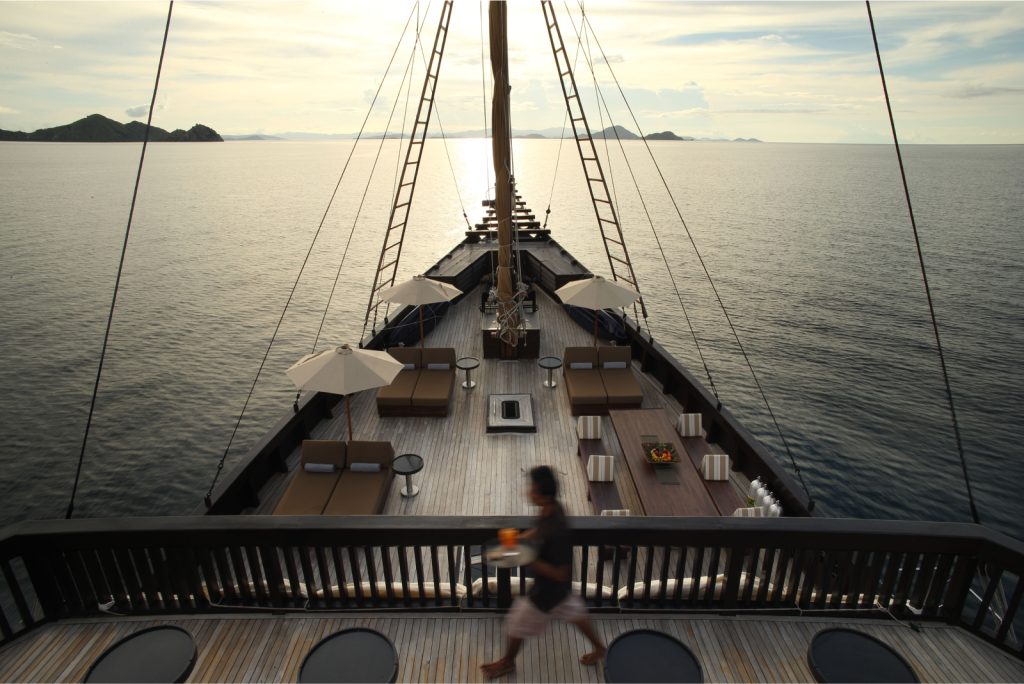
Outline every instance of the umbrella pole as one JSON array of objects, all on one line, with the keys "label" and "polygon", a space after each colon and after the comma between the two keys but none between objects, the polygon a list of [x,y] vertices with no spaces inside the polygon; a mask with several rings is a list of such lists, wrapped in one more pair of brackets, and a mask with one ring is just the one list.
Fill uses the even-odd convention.
[{"label": "umbrella pole", "polygon": [[598,345],[598,310],[594,308],[594,347],[596,348]]},{"label": "umbrella pole", "polygon": [[424,348],[424,332],[423,309],[421,304],[419,307],[419,323],[420,343],[421,349]]},{"label": "umbrella pole", "polygon": [[349,442],[351,442],[353,437],[352,430],[351,410],[350,405],[350,395],[345,395],[345,406],[347,419]]}]

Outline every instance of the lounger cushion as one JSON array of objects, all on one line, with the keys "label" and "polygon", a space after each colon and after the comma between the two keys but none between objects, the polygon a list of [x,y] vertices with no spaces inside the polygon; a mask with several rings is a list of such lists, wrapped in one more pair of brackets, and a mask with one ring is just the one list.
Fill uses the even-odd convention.
[{"label": "lounger cushion", "polygon": [[353,472],[380,472],[384,466],[379,463],[374,463],[354,462],[350,464],[349,469]]},{"label": "lounger cushion", "polygon": [[405,364],[414,363],[414,368],[418,368],[422,367],[422,350],[418,347],[392,347],[387,350],[390,355],[401,363]]},{"label": "lounger cushion", "polygon": [[296,471],[290,484],[274,509],[274,515],[320,515],[331,496],[340,477],[341,472],[321,473],[308,473],[301,469]]},{"label": "lounger cushion", "polygon": [[574,362],[569,364],[569,368],[573,370],[589,370],[593,369],[593,364],[590,362]]},{"label": "lounger cushion", "polygon": [[338,470],[337,466],[332,463],[304,463],[302,466],[304,471],[308,473],[330,473],[337,472]]},{"label": "lounger cushion", "polygon": [[724,454],[704,454],[701,465],[701,472],[705,480],[714,481],[727,481],[729,478],[730,464],[730,459],[728,455]]},{"label": "lounger cushion", "polygon": [[579,439],[601,439],[601,416],[579,416],[577,423],[577,434]]},{"label": "lounger cushion", "polygon": [[592,482],[609,482],[614,480],[614,459],[613,455],[594,454],[590,456],[587,465],[587,470],[588,480]]},{"label": "lounger cushion", "polygon": [[368,515],[379,514],[383,509],[391,478],[391,470],[372,473],[364,473],[347,470],[342,473],[323,511],[323,515]]},{"label": "lounger cushion", "polygon": [[598,353],[598,361],[603,368],[608,362],[629,364],[632,358],[632,352],[630,346],[604,346],[599,348]]},{"label": "lounger cushion", "polygon": [[600,377],[605,389],[609,404],[618,405],[641,405],[643,398],[643,392],[631,368],[624,369],[600,369]]},{"label": "lounger cushion", "polygon": [[625,517],[631,515],[630,509],[605,509],[600,512],[600,516],[611,517]]},{"label": "lounger cushion", "polygon": [[453,371],[437,370],[422,370],[418,381],[412,395],[412,404],[416,406],[447,406],[451,397],[455,376]]},{"label": "lounger cushion", "polygon": [[427,367],[432,364],[447,364],[449,368],[454,368],[456,360],[455,349],[448,347],[427,347],[422,350],[422,363],[421,367]]},{"label": "lounger cushion", "polygon": [[628,363],[624,361],[610,361],[602,363],[602,369],[624,369],[628,367]]},{"label": "lounger cushion", "polygon": [[591,370],[583,371],[570,370],[565,372],[564,377],[566,387],[572,405],[607,405],[607,395],[599,372]]},{"label": "lounger cushion", "polygon": [[401,370],[389,386],[379,388],[376,397],[378,406],[411,406],[414,392],[418,382],[421,371],[417,370]]},{"label": "lounger cushion", "polygon": [[590,363],[592,368],[599,362],[597,350],[593,347],[566,347],[563,356],[563,368],[571,368],[573,363]]},{"label": "lounger cushion", "polygon": [[356,440],[349,443],[349,458],[350,462],[372,463],[378,463],[383,466],[387,466],[386,470],[390,472],[390,466],[395,457],[394,450],[390,442],[382,441],[364,441]]},{"label": "lounger cushion", "polygon": [[765,509],[761,507],[746,507],[735,509],[731,517],[767,517],[767,513]]},{"label": "lounger cushion", "polygon": [[702,421],[702,417],[700,413],[683,413],[679,415],[677,423],[677,430],[682,437],[699,437],[703,435]]},{"label": "lounger cushion", "polygon": [[430,363],[426,366],[428,370],[446,371],[451,369],[451,366],[447,363]]},{"label": "lounger cushion", "polygon": [[300,464],[308,463],[333,464],[338,471],[346,467],[346,445],[344,441],[328,440],[303,440],[301,447]]}]

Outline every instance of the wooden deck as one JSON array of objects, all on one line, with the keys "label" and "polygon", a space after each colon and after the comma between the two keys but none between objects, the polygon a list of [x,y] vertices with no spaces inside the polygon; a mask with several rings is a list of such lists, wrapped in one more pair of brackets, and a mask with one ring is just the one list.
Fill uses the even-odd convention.
[{"label": "wooden deck", "polygon": [[[113,642],[145,627],[158,624],[177,624],[193,634],[199,654],[190,681],[256,682],[295,682],[304,656],[320,639],[338,630],[357,626],[370,627],[390,637],[399,655],[399,682],[480,681],[479,665],[499,657],[504,639],[501,616],[429,614],[339,615],[322,613],[282,616],[259,614],[167,619],[123,618],[65,621],[45,626],[0,649],[0,681],[81,681],[90,664]],[[939,624],[924,625],[917,631],[894,621],[864,620],[853,623],[821,618],[721,617],[648,618],[640,615],[615,617],[595,616],[593,621],[607,643],[626,630],[649,628],[676,636],[694,652],[703,667],[705,681],[749,682],[754,681],[797,682],[814,681],[806,663],[806,649],[815,632],[828,627],[851,626],[889,644],[906,658],[922,681],[1024,681],[1024,663],[962,630]],[[581,667],[577,658],[588,648],[585,639],[571,625],[556,623],[540,638],[527,641],[519,657],[517,674],[498,681],[604,681],[601,667]]]},{"label": "wooden deck", "polygon": [[[558,373],[559,387],[550,390],[542,385],[547,373],[533,360],[507,361],[484,359],[480,330],[485,317],[476,307],[480,291],[472,292],[452,308],[426,340],[428,346],[455,348],[457,356],[475,356],[482,365],[471,373],[478,386],[471,390],[461,389],[461,370],[447,418],[410,417],[381,418],[376,414],[375,393],[370,391],[352,397],[353,422],[356,439],[390,440],[397,454],[412,452],[424,457],[424,469],[413,477],[421,492],[412,500],[400,496],[401,478],[395,478],[383,513],[391,515],[527,515],[533,513],[525,497],[526,473],[535,465],[548,464],[560,475],[562,501],[569,515],[592,515],[585,478],[577,457],[576,419],[570,415],[569,401]],[[578,325],[544,291],[538,291],[538,312],[532,316],[541,328],[540,356],[562,356],[565,347],[592,344],[592,336]],[[487,434],[485,428],[488,395],[495,393],[531,393],[538,427],[536,434]],[[289,473],[273,477],[260,493],[260,505],[247,513],[270,514],[293,474],[299,455],[298,448],[288,457]],[[662,408],[670,418],[682,410],[678,403],[633,364],[644,393],[643,408]],[[624,505],[634,511],[643,510],[625,465],[616,471],[616,483]],[[346,429],[343,411],[332,420],[320,424],[312,436],[319,439],[346,439]],[[604,447],[622,463],[622,452],[609,419],[604,416],[601,424]],[[738,491],[745,493],[748,482],[741,474],[731,474]]]}]

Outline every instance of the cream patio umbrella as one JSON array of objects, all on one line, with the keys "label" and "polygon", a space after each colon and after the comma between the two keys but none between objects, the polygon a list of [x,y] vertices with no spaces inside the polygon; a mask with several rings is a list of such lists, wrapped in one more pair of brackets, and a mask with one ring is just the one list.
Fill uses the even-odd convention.
[{"label": "cream patio umbrella", "polygon": [[449,301],[460,295],[462,291],[455,287],[446,283],[428,278],[422,275],[416,275],[411,279],[382,291],[380,295],[381,300],[401,304],[419,306],[419,326],[421,349],[424,345],[423,318],[423,310],[422,305]]},{"label": "cream patio umbrella", "polygon": [[594,346],[597,347],[597,337],[598,323],[597,310],[606,308],[627,306],[635,302],[641,296],[636,290],[614,281],[610,281],[599,275],[595,275],[590,278],[573,281],[560,288],[554,293],[560,297],[563,303],[595,310],[594,321]]},{"label": "cream patio umbrella", "polygon": [[349,441],[353,440],[350,404],[350,395],[356,392],[389,385],[403,368],[403,364],[385,352],[352,348],[347,344],[303,357],[285,372],[299,389],[321,391],[345,396]]}]

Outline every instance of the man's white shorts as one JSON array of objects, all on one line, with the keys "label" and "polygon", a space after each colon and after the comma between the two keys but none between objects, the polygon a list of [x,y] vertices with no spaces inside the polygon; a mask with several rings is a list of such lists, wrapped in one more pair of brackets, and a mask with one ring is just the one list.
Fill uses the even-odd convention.
[{"label": "man's white shorts", "polygon": [[507,619],[507,629],[509,637],[520,639],[537,636],[541,634],[552,619],[559,619],[571,623],[575,623],[587,617],[587,609],[580,596],[571,592],[564,600],[555,606],[548,612],[541,611],[527,596],[516,597]]}]

